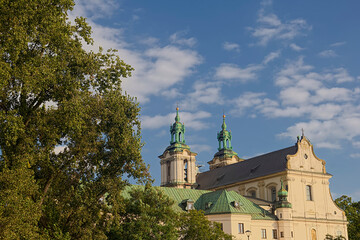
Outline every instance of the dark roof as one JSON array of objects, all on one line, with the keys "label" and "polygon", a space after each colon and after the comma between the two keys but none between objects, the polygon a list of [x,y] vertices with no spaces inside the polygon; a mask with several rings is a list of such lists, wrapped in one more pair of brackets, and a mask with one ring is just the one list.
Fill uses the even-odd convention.
[{"label": "dark roof", "polygon": [[212,189],[223,186],[247,180],[283,171],[287,169],[287,164],[286,166],[287,158],[286,160],[287,155],[294,155],[297,151],[297,145],[294,146],[251,158],[237,163],[214,169],[206,172],[200,173],[197,175],[197,179],[198,189]]}]

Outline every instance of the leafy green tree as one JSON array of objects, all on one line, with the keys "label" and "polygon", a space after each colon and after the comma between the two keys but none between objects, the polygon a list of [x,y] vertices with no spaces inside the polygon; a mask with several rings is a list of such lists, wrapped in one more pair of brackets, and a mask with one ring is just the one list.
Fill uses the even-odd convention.
[{"label": "leafy green tree", "polygon": [[108,235],[109,239],[114,240],[144,240],[163,239],[169,240],[173,239],[192,240],[202,239],[213,240],[228,240],[233,239],[231,235],[226,234],[222,231],[220,223],[212,222],[206,219],[203,211],[192,210],[188,212],[179,213],[174,210],[173,206],[174,202],[165,195],[161,189],[152,187],[149,184],[144,187],[138,186],[134,187],[127,193],[125,193],[124,206],[114,223]]},{"label": "leafy green tree", "polygon": [[[139,114],[139,108],[134,99],[122,93],[121,79],[130,76],[133,69],[119,58],[114,51],[102,52],[88,52],[83,49],[82,43],[91,44],[91,29],[81,17],[70,23],[66,15],[74,6],[73,0],[0,0],[0,146],[1,150],[0,165],[0,239],[106,239],[105,233],[111,224],[109,216],[115,217],[122,205],[119,191],[126,183],[123,177],[145,180],[148,176],[147,169],[140,155],[141,146]],[[57,153],[55,149],[61,145],[66,147],[63,152]]]},{"label": "leafy green tree", "polygon": [[343,195],[335,200],[336,204],[345,212],[348,222],[349,222],[348,227],[348,236],[349,240],[355,240],[360,239],[360,201],[358,202],[353,202],[351,198],[347,196]]},{"label": "leafy green tree", "polygon": [[335,237],[329,234],[327,234],[325,238],[325,240],[346,240],[346,238],[342,236],[337,236]]},{"label": "leafy green tree", "polygon": [[128,193],[130,196],[124,200],[124,208],[116,221],[114,221],[114,225],[108,235],[111,240],[155,240],[160,239],[169,240],[173,239],[178,240],[178,230],[179,218],[177,213],[172,209],[173,201],[163,193],[160,189],[152,187],[146,184],[145,188],[138,186],[135,187]]},{"label": "leafy green tree", "polygon": [[187,213],[182,214],[180,221],[180,239],[185,240],[201,240],[205,239],[210,240],[221,240],[219,239],[229,240],[233,239],[233,236],[225,233],[223,231],[221,228],[221,224],[216,222],[212,222],[206,219],[203,211],[192,210]]}]

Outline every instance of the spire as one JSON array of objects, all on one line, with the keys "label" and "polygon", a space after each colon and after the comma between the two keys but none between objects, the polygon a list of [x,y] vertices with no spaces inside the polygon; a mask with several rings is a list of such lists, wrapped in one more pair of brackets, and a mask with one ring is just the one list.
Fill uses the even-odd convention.
[{"label": "spire", "polygon": [[219,144],[218,150],[232,150],[231,141],[232,137],[231,132],[227,131],[227,127],[225,121],[225,114],[223,114],[223,122],[221,126],[222,130],[217,134],[217,137]]},{"label": "spire", "polygon": [[180,121],[179,111],[179,107],[177,107],[176,110],[175,122],[170,126],[171,141],[170,142],[171,145],[176,144],[177,144],[180,146],[185,145],[185,126]]},{"label": "spire", "polygon": [[221,131],[217,133],[217,138],[219,146],[218,147],[218,151],[214,156],[212,160],[208,162],[210,166],[210,170],[227,165],[236,163],[240,161],[243,161],[243,159],[239,158],[237,153],[231,149],[233,149],[233,148],[231,144],[232,136],[231,131],[227,131],[227,126],[225,122],[225,114],[223,114],[223,121],[221,127]]},{"label": "spire", "polygon": [[292,206],[292,204],[287,201],[288,192],[287,191],[284,187],[283,185],[283,181],[281,178],[281,186],[279,191],[278,192],[278,196],[279,200],[276,204],[276,208],[291,208]]},{"label": "spire", "polygon": [[223,120],[222,129],[223,131],[226,130],[227,127],[225,121],[225,114],[223,114]]},{"label": "spire", "polygon": [[175,122],[180,122],[179,111],[179,107],[176,108],[176,113]]}]

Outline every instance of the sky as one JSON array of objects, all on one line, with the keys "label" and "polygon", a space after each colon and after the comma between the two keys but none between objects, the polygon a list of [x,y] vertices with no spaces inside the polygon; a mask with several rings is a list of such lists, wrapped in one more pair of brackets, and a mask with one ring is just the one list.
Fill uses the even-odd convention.
[{"label": "sky", "polygon": [[292,146],[302,129],[314,147],[315,154],[326,161],[326,170],[334,176],[329,182],[333,198],[346,194],[355,200],[360,201],[360,71],[360,13],[360,2],[355,0],[344,1],[326,0],[314,1],[310,0],[296,1],[283,0],[271,1],[217,1],[211,0],[203,1],[91,0],[78,0],[74,9],[69,15],[70,20],[77,16],[86,17],[93,30],[94,46],[83,46],[96,52],[99,47],[117,49],[120,57],[135,69],[131,77],[123,80],[123,91],[137,98],[141,108],[143,159],[150,167],[150,172],[155,181],[154,185],[160,185],[160,162],[158,158],[169,144],[170,138],[169,127],[174,121],[176,105],[180,107],[180,117],[186,128],[185,138],[192,151],[198,153],[197,160],[201,171],[207,171],[209,162],[217,151],[217,132],[221,130],[222,116],[225,112],[227,125],[232,133],[232,146],[241,158],[248,158]]}]

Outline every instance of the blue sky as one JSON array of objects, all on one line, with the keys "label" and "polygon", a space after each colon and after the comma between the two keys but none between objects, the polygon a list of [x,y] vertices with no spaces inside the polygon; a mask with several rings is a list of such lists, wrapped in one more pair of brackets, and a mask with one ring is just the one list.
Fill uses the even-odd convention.
[{"label": "blue sky", "polygon": [[221,126],[223,110],[226,115],[226,122],[233,135],[232,145],[240,157],[247,158],[294,145],[302,127],[313,144],[316,155],[327,162],[327,171],[333,175],[330,186],[334,198],[344,194],[360,200],[360,98],[360,60],[359,1],[316,0],[291,1],[285,0],[271,1],[147,1],[79,0],[70,16],[85,16],[93,29],[94,45],[85,48],[97,50],[99,46],[118,49],[120,57],[135,68],[133,76],[123,81],[124,91],[136,97],[141,106],[142,134],[144,145],[142,155],[148,165],[157,186],[160,182],[160,166],[158,157],[170,143],[169,125],[174,121],[176,104],[180,106],[180,116],[186,127],[186,142],[198,155],[197,160],[203,172],[208,169],[207,162],[211,160],[217,149],[216,135]]}]

